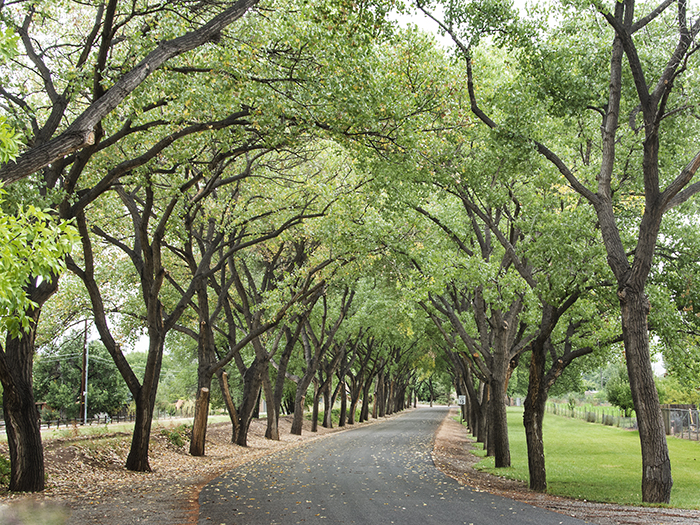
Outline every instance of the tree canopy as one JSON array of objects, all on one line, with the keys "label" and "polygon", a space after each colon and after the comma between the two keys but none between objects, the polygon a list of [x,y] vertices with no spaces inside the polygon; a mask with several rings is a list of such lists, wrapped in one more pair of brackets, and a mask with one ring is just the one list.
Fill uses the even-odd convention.
[{"label": "tree canopy", "polygon": [[[283,411],[294,411],[293,432],[300,433],[304,408],[311,404],[314,424],[332,425],[333,404],[340,404],[342,424],[403,410],[419,392],[433,399],[441,388],[469,398],[462,415],[501,468],[510,462],[505,406],[510,382],[524,395],[531,488],[546,490],[542,422],[547,397],[561,379],[608,359],[614,344],[624,343],[627,373],[642,438],[644,501],[667,502],[672,484],[651,367],[650,339],[660,341],[670,373],[687,386],[697,370],[697,181],[697,16],[684,0],[668,0],[655,6],[633,2],[557,2],[522,12],[505,2],[306,1],[213,3],[110,0],[104,3],[54,2],[0,4],[0,59],[5,67],[0,95],[0,179],[7,185],[0,218],[0,319],[7,338],[0,359],[15,490],[43,489],[41,454],[26,458],[17,443],[26,438],[39,451],[42,442],[36,423],[23,415],[36,399],[70,405],[73,368],[58,367],[45,356],[32,368],[38,333],[55,341],[72,322],[92,322],[108,355],[133,401],[137,420],[126,468],[147,471],[151,420],[157,403],[191,395],[195,417],[190,453],[205,454],[207,416],[213,394],[230,415],[233,441],[245,446],[248,425],[265,397],[269,439],[279,439],[278,418]],[[391,21],[397,8],[426,13],[454,41],[454,48],[441,48],[430,34]],[[106,396],[87,403],[108,412],[121,401]],[[148,350],[136,356],[129,348],[145,335]],[[173,375],[167,363],[181,361],[187,373]]]}]

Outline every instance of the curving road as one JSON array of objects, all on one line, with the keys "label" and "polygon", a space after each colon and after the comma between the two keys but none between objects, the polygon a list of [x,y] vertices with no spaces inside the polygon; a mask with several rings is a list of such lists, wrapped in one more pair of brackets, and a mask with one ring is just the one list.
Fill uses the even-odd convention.
[{"label": "curving road", "polygon": [[482,492],[473,491],[441,473],[433,464],[431,454],[434,435],[449,409],[441,408],[418,408],[390,420],[340,433],[242,466],[212,481],[200,493],[199,524],[256,525],[264,524],[331,523],[424,525],[433,524],[499,525],[524,524],[551,525],[578,525],[586,522]]}]

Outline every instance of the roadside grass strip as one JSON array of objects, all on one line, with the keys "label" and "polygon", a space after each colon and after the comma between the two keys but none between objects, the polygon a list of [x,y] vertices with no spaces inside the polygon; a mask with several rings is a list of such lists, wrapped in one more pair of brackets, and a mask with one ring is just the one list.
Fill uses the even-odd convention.
[{"label": "roadside grass strip", "polygon": [[[641,505],[641,456],[638,432],[601,425],[546,413],[543,424],[544,441],[547,475],[548,493],[582,500],[635,505]],[[700,509],[700,443],[668,436],[668,443],[674,481],[670,506],[691,509]],[[485,458],[477,464],[476,468],[505,478],[525,481],[529,479],[525,435],[522,419],[523,409],[511,406],[508,410],[509,435],[512,468],[495,469],[493,458]]]}]

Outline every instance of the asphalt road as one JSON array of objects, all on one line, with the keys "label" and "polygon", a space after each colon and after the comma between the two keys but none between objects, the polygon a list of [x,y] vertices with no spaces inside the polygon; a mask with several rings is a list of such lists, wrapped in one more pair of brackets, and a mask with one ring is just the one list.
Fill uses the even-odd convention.
[{"label": "asphalt road", "polygon": [[433,439],[440,423],[447,414],[447,408],[417,408],[393,419],[341,433],[247,464],[212,481],[200,493],[199,525],[240,525],[320,523],[428,525],[433,524],[498,525],[525,524],[550,525],[578,525],[586,522],[482,492],[476,492],[446,476],[433,465],[431,454]]}]

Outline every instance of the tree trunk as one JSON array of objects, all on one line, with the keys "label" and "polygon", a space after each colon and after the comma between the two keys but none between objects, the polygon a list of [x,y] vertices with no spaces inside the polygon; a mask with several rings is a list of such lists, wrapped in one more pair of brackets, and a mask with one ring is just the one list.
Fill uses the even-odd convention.
[{"label": "tree trunk", "polygon": [[[218,360],[216,354],[216,345],[212,325],[209,321],[209,299],[207,293],[207,284],[204,280],[197,284],[197,296],[199,327],[199,335],[197,339],[198,349],[197,393],[191,439],[190,444],[190,455],[195,456],[204,456],[209,408],[210,392],[214,366]],[[190,267],[195,267],[194,260]]]},{"label": "tree trunk", "polygon": [[266,402],[267,412],[267,423],[265,435],[267,439],[275,440],[279,441],[280,440],[278,423],[279,405],[276,401],[274,392],[272,387],[272,383],[269,376],[269,369],[263,373],[263,389]]},{"label": "tree trunk", "polygon": [[377,377],[375,392],[375,405],[373,415],[374,418],[385,417],[385,377],[383,371]]},{"label": "tree trunk", "polygon": [[238,416],[236,408],[231,396],[228,381],[228,374],[220,369],[216,374],[227,410],[232,424],[232,437],[231,442],[235,444],[236,437],[238,433]]},{"label": "tree trunk", "polygon": [[243,398],[238,415],[238,431],[236,437],[236,443],[240,446],[247,446],[247,435],[251,420],[258,404],[259,396],[262,383],[262,374],[266,372],[267,363],[261,362],[257,357],[249,367],[244,376],[244,393]]},{"label": "tree trunk", "polygon": [[142,387],[138,395],[135,399],[136,407],[135,421],[130,450],[125,466],[127,470],[139,472],[150,472],[151,470],[148,459],[149,443],[153,412],[153,405],[150,401],[149,391]]},{"label": "tree trunk", "polygon": [[384,415],[387,416],[393,414],[395,410],[395,380],[389,380],[385,386],[385,392]]},{"label": "tree trunk", "polygon": [[354,425],[356,416],[357,406],[359,402],[362,390],[361,375],[358,374],[357,378],[352,378],[350,392],[351,397],[350,402],[349,412],[347,422],[348,425]]},{"label": "tree trunk", "polygon": [[[45,476],[43,450],[38,416],[33,393],[32,372],[34,349],[34,324],[29,334],[23,334],[18,338],[7,337],[4,357],[2,365],[3,404],[11,466],[10,482],[9,491],[26,492],[36,492],[44,490]],[[38,319],[38,310],[35,315]]]},{"label": "tree trunk", "polygon": [[429,406],[433,408],[434,393],[432,381],[432,375],[428,380],[429,394],[430,392]]},{"label": "tree trunk", "polygon": [[26,316],[31,319],[29,332],[22,333],[19,337],[6,336],[4,353],[0,347],[0,379],[3,389],[3,401],[4,415],[11,466],[9,490],[20,492],[36,492],[43,491],[45,486],[45,470],[40,425],[33,392],[33,360],[35,352],[36,329],[43,305],[58,288],[58,276],[44,280],[38,286],[31,284],[27,288],[28,297],[38,306],[27,311]]},{"label": "tree trunk", "polygon": [[362,405],[360,416],[360,423],[369,419],[369,415],[370,391],[372,384],[372,378],[368,378],[363,388]]},{"label": "tree trunk", "polygon": [[158,384],[161,372],[163,352],[163,341],[165,334],[162,321],[162,306],[159,302],[154,309],[159,315],[153,315],[152,311],[148,314],[153,320],[153,324],[149,329],[149,349],[143,383],[134,397],[136,408],[136,416],[130,451],[125,465],[128,470],[139,472],[150,472],[151,470],[148,459],[149,442]]},{"label": "tree trunk", "polygon": [[318,430],[319,401],[320,391],[318,387],[318,382],[314,380],[314,390],[312,408],[311,428],[311,432],[317,432]]},{"label": "tree trunk", "polygon": [[195,404],[195,409],[192,433],[192,438],[190,444],[190,454],[193,456],[205,456],[205,445],[209,406],[210,387],[201,387],[198,392]]},{"label": "tree trunk", "polygon": [[343,427],[346,426],[347,418],[347,396],[346,387],[347,389],[345,378],[343,378],[340,382],[338,386],[339,393],[341,406],[340,407],[339,423],[339,427]]},{"label": "tree trunk", "polygon": [[306,396],[306,388],[302,389],[301,385],[297,385],[297,388],[295,396],[294,409],[294,416],[290,433],[294,435],[302,435],[303,421],[303,413]]},{"label": "tree trunk", "polygon": [[504,383],[501,381],[494,381],[491,386],[492,396],[489,405],[489,416],[493,424],[492,426],[493,434],[491,435],[495,459],[495,468],[511,467],[508,433]]},{"label": "tree trunk", "polygon": [[324,413],[322,425],[325,428],[332,428],[332,391],[331,393],[332,385],[332,374],[329,374],[327,381],[324,382],[324,387],[322,392],[324,403]]},{"label": "tree trunk", "polygon": [[643,476],[642,481],[642,500],[647,503],[669,503],[672,484],[671,469],[662,415],[650,360],[647,316],[650,308],[648,299],[643,292],[634,293],[627,287],[620,295],[623,334],[629,378],[639,429],[642,457]]},{"label": "tree trunk", "polygon": [[277,437],[272,437],[274,433],[270,423],[270,408],[268,405],[268,430],[266,433],[266,438],[279,440],[279,416],[281,411],[282,401],[284,394],[284,384],[289,363],[295,344],[298,339],[303,324],[300,320],[297,325],[297,329],[293,332],[287,327],[284,328],[285,332],[286,342],[278,367],[272,403],[274,416],[275,420],[274,425]]},{"label": "tree trunk", "polygon": [[499,328],[495,339],[489,384],[489,421],[492,432],[489,437],[495,457],[495,468],[511,467],[508,432],[506,404],[506,392],[510,370],[510,363],[508,337],[508,329],[505,322],[502,322],[504,328]]},{"label": "tree trunk", "polygon": [[527,447],[529,475],[529,486],[531,490],[543,492],[547,489],[542,427],[547,395],[546,387],[544,383],[545,369],[545,349],[543,345],[533,345],[531,359],[528,390],[524,403],[524,410],[523,419],[525,430]]}]

